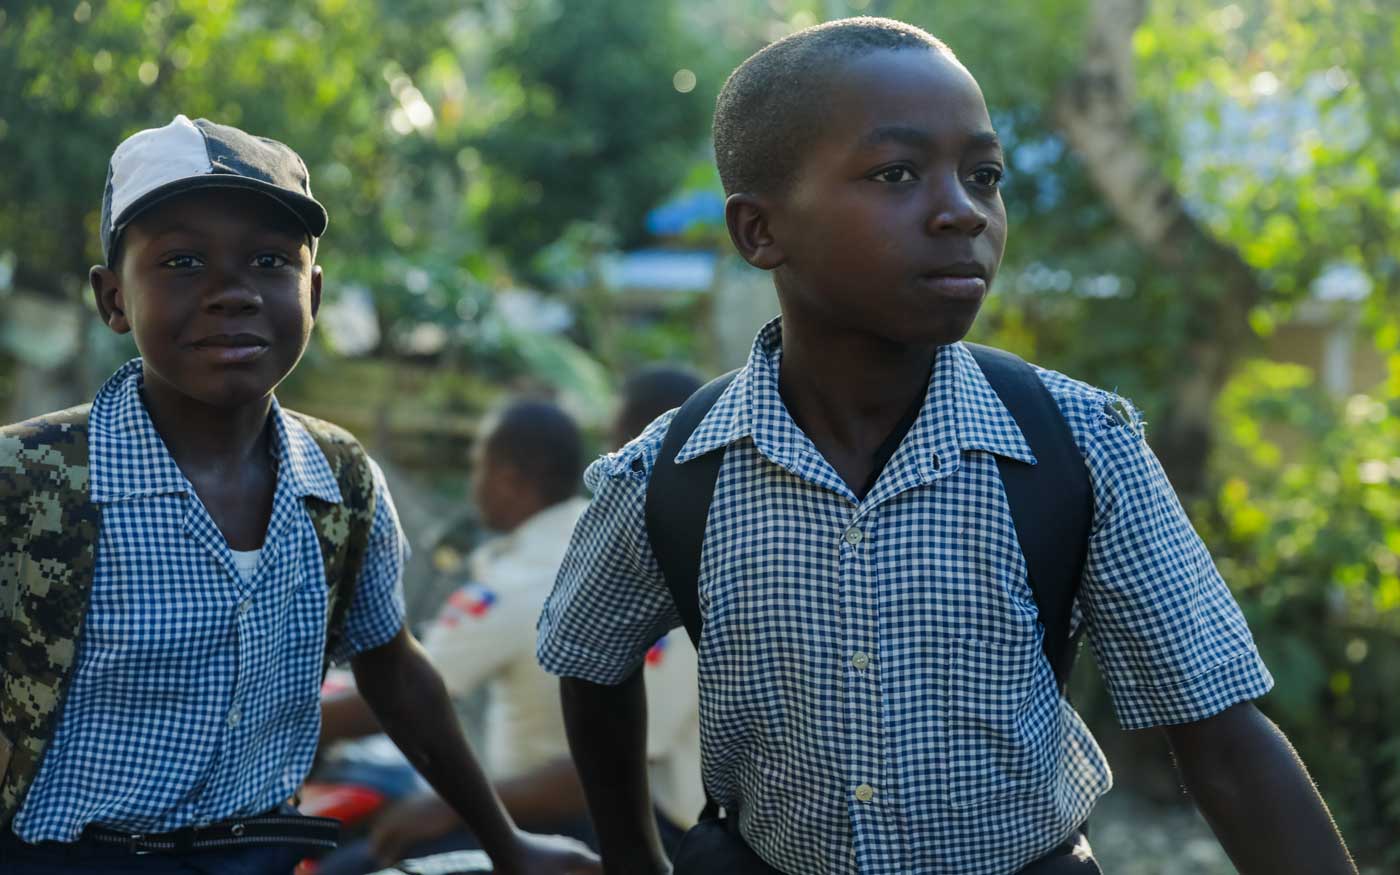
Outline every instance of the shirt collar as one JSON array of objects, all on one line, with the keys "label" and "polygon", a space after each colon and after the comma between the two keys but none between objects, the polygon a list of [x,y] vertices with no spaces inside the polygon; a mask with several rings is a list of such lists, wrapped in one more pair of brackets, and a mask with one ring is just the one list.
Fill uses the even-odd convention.
[{"label": "shirt collar", "polygon": [[269,413],[273,424],[279,462],[279,477],[286,481],[286,487],[298,498],[313,496],[329,503],[337,504],[342,501],[341,491],[328,461],[315,440],[297,417],[285,414],[274,396]]},{"label": "shirt collar", "polygon": [[[89,484],[90,499],[98,503],[193,491],[191,485],[170,454],[150,418],[141,395],[143,381],[142,360],[136,357],[122,366],[105,382],[94,399],[89,418],[91,476]],[[274,449],[279,465],[279,479],[298,499],[311,494],[333,504],[342,501],[340,492],[328,462],[311,436],[295,417],[285,416],[274,397],[269,414],[273,424]]]},{"label": "shirt collar", "polygon": [[[1036,461],[1018,425],[986,378],[975,359],[961,342],[940,348],[920,414],[906,441],[917,443],[921,467],[932,473],[951,456],[967,450],[981,450],[1032,464]],[[759,331],[747,362],[677,454],[676,463],[685,462],[748,437],[753,439],[757,449],[774,463],[791,469],[796,468],[803,445],[810,444],[788,415],[778,392],[778,373],[781,356],[781,318],[773,319]]]}]

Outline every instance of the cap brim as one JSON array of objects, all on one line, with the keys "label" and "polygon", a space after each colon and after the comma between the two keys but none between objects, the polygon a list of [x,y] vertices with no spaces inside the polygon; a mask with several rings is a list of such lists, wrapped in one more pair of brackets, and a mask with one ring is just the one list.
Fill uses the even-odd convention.
[{"label": "cap brim", "polygon": [[192,191],[221,188],[254,191],[269,197],[294,215],[314,239],[324,234],[328,224],[328,215],[323,206],[311,198],[258,179],[223,173],[212,173],[178,179],[157,187],[130,204],[114,222],[110,237],[114,244],[124,229],[142,213],[169,198]]}]

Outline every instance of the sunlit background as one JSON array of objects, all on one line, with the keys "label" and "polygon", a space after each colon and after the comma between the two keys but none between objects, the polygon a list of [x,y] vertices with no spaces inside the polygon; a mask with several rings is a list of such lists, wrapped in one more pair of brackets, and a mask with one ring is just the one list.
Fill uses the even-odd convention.
[{"label": "sunlit background", "polygon": [[[122,137],[185,112],[287,141],[304,156],[332,220],[320,252],[328,293],[312,351],[280,393],[284,403],[352,427],[385,463],[417,553],[407,586],[415,618],[434,607],[476,534],[464,502],[468,445],[482,410],[509,390],[551,390],[600,435],[619,379],[644,362],[673,359],[716,372],[741,364],[755,328],[777,310],[768,278],[741,265],[728,248],[707,134],[714,97],[729,69],[766,42],[820,20],[864,13],[902,17],[944,38],[981,82],[1011,162],[1004,194],[1013,226],[1006,262],[976,336],[1133,398],[1146,412],[1151,440],[1247,613],[1279,685],[1263,704],[1300,748],[1357,853],[1378,873],[1400,866],[1400,237],[1400,0],[1010,0],[932,3],[927,0],[209,0],[4,2],[0,9],[0,416],[7,422],[84,400],[133,348],[95,319],[84,276],[100,255],[96,231],[108,155]],[[1091,833],[1110,873],[1231,872],[1197,818],[1181,806],[1160,739],[1121,734],[1084,658],[1075,693],[1117,767],[1120,782]]]}]

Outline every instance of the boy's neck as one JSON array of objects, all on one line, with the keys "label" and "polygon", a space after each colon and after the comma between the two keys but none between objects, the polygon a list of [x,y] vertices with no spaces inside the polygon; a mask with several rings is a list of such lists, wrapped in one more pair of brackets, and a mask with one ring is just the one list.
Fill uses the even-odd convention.
[{"label": "boy's neck", "polygon": [[231,470],[252,461],[260,461],[268,456],[270,436],[266,427],[271,407],[271,397],[234,408],[213,407],[183,396],[151,389],[149,385],[142,390],[143,401],[154,426],[177,465],[189,476],[198,471]]},{"label": "boy's neck", "polygon": [[929,376],[938,349],[935,345],[909,345],[893,343],[866,334],[834,330],[821,324],[790,319],[785,313],[782,325],[782,356],[779,379],[780,394],[793,420],[833,464],[835,455],[869,456],[881,445],[914,405],[921,402],[927,391]]}]

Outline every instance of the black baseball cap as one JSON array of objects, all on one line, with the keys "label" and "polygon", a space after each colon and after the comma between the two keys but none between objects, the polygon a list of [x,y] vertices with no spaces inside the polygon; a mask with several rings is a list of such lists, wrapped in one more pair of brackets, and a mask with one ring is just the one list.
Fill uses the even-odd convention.
[{"label": "black baseball cap", "polygon": [[109,261],[122,230],[140,213],[170,196],[193,190],[211,188],[235,188],[256,191],[271,197],[296,216],[314,240],[323,234],[329,221],[325,208],[311,196],[308,169],[299,155],[285,144],[203,119],[191,120],[179,114],[168,126],[140,131],[123,141],[113,153],[103,198],[101,236],[104,260]]}]

